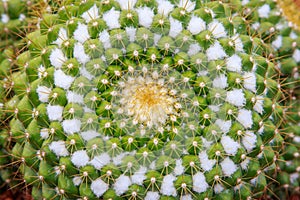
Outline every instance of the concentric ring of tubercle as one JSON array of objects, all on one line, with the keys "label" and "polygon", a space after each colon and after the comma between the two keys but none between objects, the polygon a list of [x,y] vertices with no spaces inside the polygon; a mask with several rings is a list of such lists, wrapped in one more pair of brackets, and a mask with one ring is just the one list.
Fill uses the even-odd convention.
[{"label": "concentric ring of tubercle", "polygon": [[[104,13],[102,17],[108,28],[99,33],[97,37],[103,46],[103,53],[96,59],[86,51],[85,45],[90,39],[88,24],[92,20],[100,18],[98,7],[94,5],[80,16],[86,21],[79,23],[74,33],[69,35],[65,28],[60,28],[57,40],[50,56],[51,66],[54,70],[53,85],[40,84],[37,90],[39,100],[47,105],[47,115],[50,122],[59,122],[66,136],[71,142],[62,139],[50,141],[49,149],[56,154],[58,160],[64,157],[70,157],[72,164],[78,169],[91,165],[99,172],[107,165],[113,164],[122,172],[112,185],[107,184],[101,177],[91,180],[91,189],[96,196],[101,197],[111,186],[120,197],[126,193],[132,185],[143,185],[148,172],[155,170],[161,175],[162,183],[160,190],[148,191],[146,195],[160,195],[175,196],[180,195],[173,184],[184,176],[189,177],[186,182],[179,184],[190,191],[182,195],[188,198],[212,189],[216,195],[227,189],[220,180],[232,178],[234,174],[247,169],[252,157],[247,157],[255,149],[263,130],[263,123],[257,128],[253,128],[258,122],[253,119],[254,114],[264,116],[263,105],[267,90],[262,93],[257,93],[257,62],[262,60],[255,60],[255,52],[249,52],[254,64],[250,69],[244,68],[242,55],[247,54],[237,30],[233,33],[228,31],[216,16],[207,22],[192,13],[190,21],[184,23],[179,19],[175,19],[161,7],[173,9],[173,5],[168,1],[159,1],[158,12],[165,16],[170,26],[170,32],[165,35],[164,30],[152,28],[154,11],[147,7],[133,8],[139,15],[139,24],[137,29],[130,27],[122,27],[117,19],[121,12],[114,8]],[[153,101],[162,106],[153,110],[153,115],[163,116],[159,121],[151,116],[134,118],[140,110],[137,105],[149,98],[146,96],[161,90],[169,95],[161,95]],[[80,74],[66,74],[64,65],[73,56],[79,64]],[[139,44],[142,54],[139,61],[133,60],[125,46],[132,43]],[[65,55],[63,42],[71,38],[76,40],[73,55]],[[52,100],[56,95],[51,93],[56,88],[62,89],[55,94],[66,93],[67,103],[63,105]],[[188,1],[184,5],[182,0],[178,6],[186,8],[185,12],[193,13],[194,2]],[[90,68],[90,63],[98,58],[102,60],[101,70]],[[113,30],[121,31],[122,38],[120,44],[114,40]],[[48,127],[43,127],[41,135],[44,140],[49,140],[51,135],[47,131]],[[203,36],[209,41],[205,44],[195,38],[206,31],[210,33]],[[73,180],[75,185],[83,184],[80,174],[76,174]],[[92,151],[87,144],[94,139],[99,139],[97,144],[91,146],[100,152]],[[132,108],[132,103],[134,108],[133,112],[118,113],[119,108]],[[169,72],[164,72],[164,58],[169,58]],[[208,177],[216,169],[216,180],[212,182]],[[254,97],[253,105],[249,105],[247,94]],[[78,138],[83,139],[83,146],[76,146]],[[99,84],[106,85],[105,90],[100,91]],[[127,120],[123,132],[121,125],[123,120]],[[243,152],[240,160],[234,157],[239,155],[239,150]],[[174,73],[176,84],[170,83]],[[135,64],[132,71],[127,62]],[[57,166],[57,173],[61,174],[61,167]],[[235,81],[230,80],[231,76],[237,76]],[[156,59],[151,51],[159,54]],[[120,0],[123,10],[128,7],[123,4]],[[149,112],[149,106],[141,111]],[[236,134],[231,127],[238,128]],[[144,37],[146,31],[151,37]],[[137,93],[139,85],[143,90]],[[189,179],[193,180],[191,185],[187,183]],[[179,94],[170,93],[175,89]],[[194,22],[202,25],[194,27]],[[75,150],[68,147],[76,145]],[[160,115],[161,107],[165,112]],[[142,39],[138,33],[144,33]],[[228,44],[224,42],[225,38],[229,40]],[[139,99],[137,95],[147,97]],[[244,185],[240,182],[232,185]],[[101,191],[97,184],[103,186]],[[46,69],[40,67],[43,73]],[[144,66],[148,70],[145,74]],[[257,176],[253,176],[253,183]],[[149,85],[147,81],[154,82]],[[143,163],[143,157],[147,157]],[[208,9],[209,13],[214,12]],[[166,47],[171,49],[166,51]]]}]

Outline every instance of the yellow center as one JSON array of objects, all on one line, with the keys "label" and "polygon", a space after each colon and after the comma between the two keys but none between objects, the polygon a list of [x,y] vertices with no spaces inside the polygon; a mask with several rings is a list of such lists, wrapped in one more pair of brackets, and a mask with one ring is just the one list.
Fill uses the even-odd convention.
[{"label": "yellow center", "polygon": [[170,115],[176,115],[178,110],[174,107],[176,103],[175,96],[170,94],[169,90],[150,78],[146,78],[139,77],[138,79],[127,81],[122,91],[122,96],[121,103],[126,115],[133,117],[133,123],[136,124],[140,123],[144,124],[149,127],[153,126],[157,127],[161,126],[166,123]]},{"label": "yellow center", "polygon": [[283,11],[284,16],[286,16],[287,20],[291,22],[295,25],[296,25],[297,29],[300,29],[300,0],[278,0],[278,3],[280,7]]}]

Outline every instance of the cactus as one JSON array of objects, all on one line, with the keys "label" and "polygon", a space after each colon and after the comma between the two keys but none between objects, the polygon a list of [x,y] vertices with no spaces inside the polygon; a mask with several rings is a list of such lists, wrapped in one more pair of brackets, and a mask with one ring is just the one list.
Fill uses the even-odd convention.
[{"label": "cactus", "polygon": [[11,75],[12,84],[8,84],[5,93],[12,97],[4,103],[5,116],[9,118],[10,139],[13,143],[11,153],[26,186],[32,186],[32,196],[36,199],[209,199],[242,199],[259,198],[267,189],[272,180],[267,174],[277,164],[273,162],[281,146],[273,141],[283,142],[278,130],[283,121],[284,104],[279,101],[284,98],[277,62],[273,57],[279,51],[272,47],[269,22],[255,30],[251,20],[261,20],[259,14],[251,16],[239,11],[242,4],[233,5],[221,2],[205,2],[186,0],[106,0],[92,1],[65,1],[60,9],[50,14],[44,12],[38,29],[26,35],[27,50],[18,56],[16,63],[19,70]]}]

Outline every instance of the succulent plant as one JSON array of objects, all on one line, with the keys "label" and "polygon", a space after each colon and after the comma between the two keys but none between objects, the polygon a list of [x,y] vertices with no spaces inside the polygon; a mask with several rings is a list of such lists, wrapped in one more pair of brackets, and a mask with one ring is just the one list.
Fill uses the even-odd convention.
[{"label": "succulent plant", "polygon": [[5,81],[5,94],[10,95],[10,99],[4,103],[5,117],[9,119],[9,136],[13,146],[11,153],[25,184],[32,187],[32,194],[35,199],[209,199],[247,199],[261,197],[271,180],[267,173],[276,166],[274,162],[283,142],[283,137],[278,131],[283,121],[284,108],[280,100],[284,98],[277,62],[274,58],[277,52],[269,41],[270,29],[268,22],[255,31],[251,20],[259,21],[264,10],[251,14],[240,11],[242,3],[206,2],[186,0],[130,0],[78,1],[65,1],[59,10],[51,14],[44,13],[37,30],[27,34],[26,38],[28,50],[19,55],[16,61],[19,70],[13,73],[10,79]]}]

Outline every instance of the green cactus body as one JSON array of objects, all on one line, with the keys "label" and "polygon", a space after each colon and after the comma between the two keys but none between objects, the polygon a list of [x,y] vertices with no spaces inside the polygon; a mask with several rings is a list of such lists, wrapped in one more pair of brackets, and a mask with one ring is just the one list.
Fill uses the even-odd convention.
[{"label": "green cactus body", "polygon": [[[262,28],[257,30],[250,26],[245,16],[235,13],[239,8],[223,2],[202,2],[187,0],[106,0],[102,1],[67,1],[63,7],[53,14],[44,14],[37,30],[27,35],[27,50],[18,56],[17,62],[20,70],[12,75],[16,85],[10,86],[15,95],[3,105],[11,116],[10,129],[15,161],[19,159],[23,161],[19,168],[27,185],[33,186],[32,194],[35,199],[212,199],[247,199],[261,197],[270,181],[266,174],[274,165],[275,156],[279,146],[273,145],[278,136],[276,129],[282,122],[283,107],[279,101],[284,95],[281,89],[277,71],[277,64],[269,55],[277,53],[269,43],[265,42],[276,17],[262,22]],[[259,36],[254,36],[257,31]]]}]

